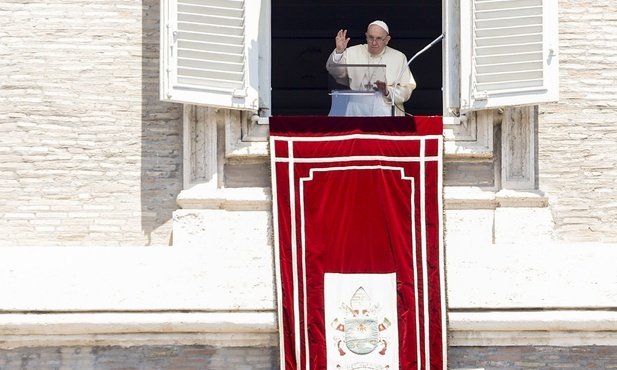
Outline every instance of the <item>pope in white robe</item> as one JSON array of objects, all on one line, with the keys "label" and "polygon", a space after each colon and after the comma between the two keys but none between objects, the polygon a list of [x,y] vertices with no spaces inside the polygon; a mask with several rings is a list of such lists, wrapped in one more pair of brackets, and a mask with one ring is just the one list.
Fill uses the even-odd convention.
[{"label": "pope in white robe", "polygon": [[[366,101],[355,104],[352,98],[346,115],[357,116],[384,116],[391,115],[392,100],[394,97],[395,109],[395,115],[400,116],[405,115],[403,103],[408,100],[416,86],[415,80],[407,64],[408,60],[402,52],[387,46],[391,38],[389,34],[389,27],[382,21],[375,21],[368,25],[366,33],[367,44],[358,45],[347,47],[349,40],[346,35],[348,31],[342,29],[336,34],[336,47],[330,55],[325,67],[338,83],[349,86],[352,91],[374,91],[379,93],[373,107],[367,107]],[[348,65],[359,65],[354,68]]]}]

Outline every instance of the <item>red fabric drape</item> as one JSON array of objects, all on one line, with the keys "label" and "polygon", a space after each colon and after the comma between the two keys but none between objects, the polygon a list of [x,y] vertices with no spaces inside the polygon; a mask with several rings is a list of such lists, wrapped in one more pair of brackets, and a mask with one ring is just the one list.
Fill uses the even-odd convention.
[{"label": "red fabric drape", "polygon": [[[345,368],[353,355],[349,350],[350,333],[341,329],[340,364],[328,360],[327,352],[334,350],[325,344],[332,338],[326,335],[330,323],[325,320],[325,307],[330,304],[324,296],[324,275],[329,274],[368,274],[351,276],[367,276],[396,273],[397,344],[399,369],[442,369],[446,368],[444,265],[442,239],[441,173],[442,169],[442,117],[271,117],[270,123],[277,275],[282,369],[316,369]],[[376,336],[385,354],[392,338]],[[358,355],[368,368],[382,366],[372,363],[368,355]]]}]

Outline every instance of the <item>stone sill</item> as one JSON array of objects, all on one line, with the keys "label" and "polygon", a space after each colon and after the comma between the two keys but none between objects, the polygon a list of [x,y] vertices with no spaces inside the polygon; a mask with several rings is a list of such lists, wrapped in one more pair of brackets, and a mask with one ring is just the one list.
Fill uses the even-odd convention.
[{"label": "stone sill", "polygon": [[262,158],[263,159],[269,158],[269,144],[266,139],[260,139],[246,138],[242,140],[234,143],[230,143],[229,148],[226,152],[225,157],[232,159]]},{"label": "stone sill", "polygon": [[272,210],[272,195],[271,188],[215,188],[208,184],[197,184],[188,189],[182,191],[178,196],[176,201],[179,206],[184,209],[220,209],[240,211]]},{"label": "stone sill", "polygon": [[[177,204],[184,209],[211,209],[244,210],[248,211],[255,210],[271,210],[272,204],[272,191],[270,187],[238,188],[215,188],[208,183],[194,185],[188,189],[182,191],[177,198]],[[543,208],[548,206],[548,199],[542,191],[536,190],[521,191],[517,190],[502,190],[497,192],[477,187],[444,187],[444,209],[449,210],[486,209],[493,210],[500,208]]]},{"label": "stone sill", "polygon": [[548,199],[542,191],[536,190],[501,190],[496,192],[491,189],[485,189],[478,187],[445,186],[444,189],[444,207],[446,210],[455,209],[496,209],[500,207],[519,208],[523,207],[530,208],[542,208],[548,206]]}]

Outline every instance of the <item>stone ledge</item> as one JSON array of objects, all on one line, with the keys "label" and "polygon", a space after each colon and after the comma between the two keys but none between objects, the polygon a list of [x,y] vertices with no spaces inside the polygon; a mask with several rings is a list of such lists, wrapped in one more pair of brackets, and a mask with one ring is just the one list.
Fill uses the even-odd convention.
[{"label": "stone ledge", "polygon": [[455,331],[613,331],[617,332],[617,312],[610,310],[553,310],[531,311],[480,311],[462,312],[453,311],[449,313],[450,325],[450,330]]},{"label": "stone ledge", "polygon": [[262,188],[258,187],[250,188],[214,188],[209,184],[199,184],[182,191],[177,198],[177,204],[184,209],[221,209],[237,211],[271,210],[272,206],[272,195],[271,188]]},{"label": "stone ledge", "polygon": [[19,347],[50,346],[118,345],[125,346],[167,344],[196,345],[209,345],[219,347],[258,347],[275,346],[279,343],[275,312],[195,312],[191,313],[169,312],[129,312],[76,313],[10,313],[0,314],[0,348],[7,349]]},{"label": "stone ledge", "polygon": [[446,186],[444,189],[444,209],[449,210],[474,209],[488,209],[493,210],[500,207],[517,208],[542,208],[548,206],[548,199],[542,191],[536,190],[503,190],[496,192],[492,189],[485,189],[478,187]]},{"label": "stone ledge", "polygon": [[[10,349],[20,347],[77,346],[98,345],[136,346],[141,345],[206,345],[218,347],[277,347],[279,338],[275,311],[265,312],[151,312],[49,313],[10,313],[0,314],[0,349]],[[610,310],[605,311],[565,310],[548,310],[544,311],[519,311],[499,312],[491,311],[449,312],[448,341],[449,346],[532,346],[545,345],[556,346],[613,345],[617,339],[617,312]]]},{"label": "stone ledge", "polygon": [[242,141],[234,142],[229,145],[230,149],[225,154],[227,158],[241,159],[256,158],[262,158],[264,159],[269,158],[269,143],[264,139],[260,138],[246,137]]},{"label": "stone ledge", "polygon": [[543,311],[520,311],[500,312],[482,311],[470,312],[449,312],[449,345],[456,346],[539,346],[543,345],[560,346],[605,345],[614,345],[617,338],[617,312],[610,310],[547,310]]},{"label": "stone ledge", "polygon": [[0,335],[20,334],[39,335],[64,334],[110,334],[133,333],[277,333],[275,311],[251,312],[240,311],[216,312],[91,312],[77,312],[67,313],[0,313]]},{"label": "stone ledge", "polygon": [[[209,209],[246,210],[271,210],[272,202],[272,191],[270,187],[234,188],[215,188],[209,183],[195,185],[188,189],[182,191],[177,198],[177,204],[184,209]],[[477,187],[444,187],[444,206],[445,210],[454,209],[496,209],[500,207],[509,208],[542,208],[548,206],[548,199],[542,191],[532,191],[502,190],[498,192]]]},{"label": "stone ledge", "polygon": [[126,347],[168,345],[191,346],[210,346],[219,348],[230,347],[276,347],[278,343],[278,334],[267,333],[251,334],[240,333],[236,334],[220,333],[173,333],[139,334],[128,333],[124,334],[106,334],[48,335],[0,335],[0,349],[10,349],[29,347],[73,347],[96,346],[115,346]]},{"label": "stone ledge", "polygon": [[496,193],[495,199],[499,207],[508,207],[517,208],[521,207],[534,208],[539,208],[548,207],[548,198],[541,190],[502,190]]},{"label": "stone ledge", "polygon": [[190,346],[194,345],[209,346],[221,348],[228,347],[274,347],[278,345],[278,333],[255,333],[251,334],[243,333],[230,334],[226,333],[153,333],[124,333],[122,334],[84,334],[68,335],[64,334],[50,335],[0,335],[0,349],[11,349],[27,347],[72,347],[95,346],[118,346],[125,347],[167,345],[177,345]]}]

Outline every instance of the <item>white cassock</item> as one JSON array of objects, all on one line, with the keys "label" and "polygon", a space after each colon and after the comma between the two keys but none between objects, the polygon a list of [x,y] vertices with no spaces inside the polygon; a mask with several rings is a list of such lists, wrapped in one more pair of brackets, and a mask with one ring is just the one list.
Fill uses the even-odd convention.
[{"label": "white cassock", "polygon": [[[408,100],[416,86],[415,81],[407,64],[408,60],[403,53],[387,46],[381,54],[374,56],[369,53],[367,44],[362,44],[349,47],[341,54],[337,54],[335,49],[330,55],[325,67],[338,83],[349,86],[351,90],[360,91],[372,90],[374,80],[382,73],[383,69],[367,67],[359,68],[346,67],[341,65],[359,64],[364,65],[376,65],[385,64],[385,78],[389,92],[388,97],[379,94],[381,109],[372,108],[368,110],[362,104],[358,105],[350,104],[347,115],[365,116],[382,115],[390,115],[392,102],[391,97],[394,96],[394,101],[397,107],[396,115],[400,116],[404,115],[403,103]],[[394,85],[399,77],[396,87]],[[383,114],[379,113],[384,110]]]}]

